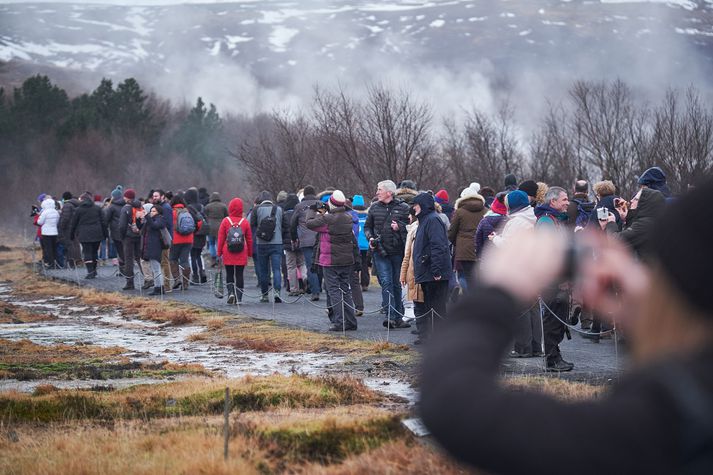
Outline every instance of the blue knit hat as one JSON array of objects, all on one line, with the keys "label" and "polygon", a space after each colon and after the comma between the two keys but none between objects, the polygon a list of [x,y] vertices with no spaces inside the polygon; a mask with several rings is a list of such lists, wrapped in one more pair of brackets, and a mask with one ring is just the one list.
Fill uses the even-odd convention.
[{"label": "blue knit hat", "polygon": [[509,214],[520,210],[530,205],[528,197],[526,193],[520,190],[516,190],[511,192],[507,194],[506,199],[506,205],[507,205]]},{"label": "blue knit hat", "polygon": [[364,199],[362,195],[354,195],[352,201],[352,205],[354,208],[361,207],[363,208],[365,204]]}]

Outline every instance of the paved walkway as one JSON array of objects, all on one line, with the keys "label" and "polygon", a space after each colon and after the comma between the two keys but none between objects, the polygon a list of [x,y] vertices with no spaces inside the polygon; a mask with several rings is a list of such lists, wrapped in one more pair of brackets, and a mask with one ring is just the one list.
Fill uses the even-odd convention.
[{"label": "paved walkway", "polygon": [[[163,298],[185,302],[226,313],[239,314],[259,319],[271,320],[291,326],[314,331],[326,332],[330,324],[326,314],[326,300],[323,295],[319,302],[311,302],[306,298],[287,297],[283,289],[284,304],[258,303],[260,293],[252,267],[245,270],[245,295],[241,306],[227,305],[226,298],[220,299],[215,297],[211,286],[213,270],[209,270],[209,283],[201,285],[192,285],[187,292],[176,291],[166,294]],[[599,382],[605,382],[617,376],[624,362],[623,349],[613,338],[603,339],[599,345],[583,339],[572,331],[572,339],[564,341],[561,346],[563,357],[575,364],[575,370],[565,375],[569,379]],[[386,341],[403,344],[412,344],[417,337],[410,332],[416,327],[388,331],[383,325],[384,316],[379,313],[381,294],[379,287],[372,285],[364,294],[365,316],[357,318],[359,326],[358,331],[346,332],[346,337],[375,341]],[[107,266],[98,268],[98,279],[84,280],[84,269],[47,271],[47,276],[107,291],[122,292],[128,296],[146,293],[139,291],[120,291],[125,281],[117,275],[117,267]],[[538,374],[543,372],[543,360],[539,358],[523,359],[506,359],[503,364],[504,371],[511,374]],[[141,277],[137,276],[136,280],[139,285]]]}]

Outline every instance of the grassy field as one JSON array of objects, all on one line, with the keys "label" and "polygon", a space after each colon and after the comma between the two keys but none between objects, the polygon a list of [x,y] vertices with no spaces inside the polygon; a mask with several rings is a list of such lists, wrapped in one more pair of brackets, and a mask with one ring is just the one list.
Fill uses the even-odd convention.
[{"label": "grassy field", "polygon": [[[338,355],[345,361],[343,370],[315,376],[295,374],[226,379],[198,365],[162,362],[142,363],[132,360],[121,347],[58,344],[39,345],[29,341],[0,339],[0,379],[72,380],[86,378],[179,378],[157,384],[140,384],[117,390],[110,385],[88,389],[61,389],[50,383],[37,386],[32,393],[0,391],[0,474],[251,474],[288,473],[320,474],[475,473],[453,462],[428,442],[416,438],[401,426],[401,419],[412,416],[412,409],[401,400],[367,388],[353,364],[377,368],[391,361],[416,374],[418,353],[406,346],[356,340],[301,330],[233,315],[224,315],[189,305],[96,291],[40,278],[29,270],[26,253],[18,248],[0,251],[0,274],[16,298],[74,297],[73,302],[168,326],[191,324],[203,327],[190,337],[192,343],[271,353],[320,353]],[[568,401],[598,398],[605,388],[541,377],[508,377],[502,383],[513,391],[537,390]],[[0,323],[18,324],[47,321],[57,318],[50,313],[7,303],[0,305]],[[230,389],[229,456],[223,459],[225,387]]]}]

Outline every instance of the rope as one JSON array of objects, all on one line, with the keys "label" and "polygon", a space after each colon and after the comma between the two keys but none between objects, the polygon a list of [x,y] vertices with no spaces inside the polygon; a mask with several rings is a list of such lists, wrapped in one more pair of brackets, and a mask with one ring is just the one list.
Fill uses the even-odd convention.
[{"label": "rope", "polygon": [[570,324],[564,321],[546,305],[540,296],[539,300],[543,309],[545,309],[559,321],[568,328],[582,334],[585,334],[595,336],[607,335],[616,331],[616,328],[615,328],[597,333],[592,333],[588,331],[579,329],[577,327]]}]

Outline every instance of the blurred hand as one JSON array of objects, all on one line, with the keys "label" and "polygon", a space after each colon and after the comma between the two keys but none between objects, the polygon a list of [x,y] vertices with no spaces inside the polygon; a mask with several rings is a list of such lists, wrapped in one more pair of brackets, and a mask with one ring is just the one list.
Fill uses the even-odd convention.
[{"label": "blurred hand", "polygon": [[493,232],[488,235],[488,239],[491,241],[493,241],[496,236],[496,234],[497,233]]},{"label": "blurred hand", "polygon": [[391,225],[391,229],[394,231],[398,231],[399,227],[398,223],[394,220],[392,220]]},{"label": "blurred hand", "polygon": [[567,239],[565,234],[556,230],[540,229],[523,231],[504,242],[502,246],[498,247],[492,246],[486,250],[481,267],[481,280],[484,284],[502,288],[523,302],[531,302],[535,300],[544,288],[548,286],[555,278],[562,274],[565,258],[565,252],[567,245]]}]

